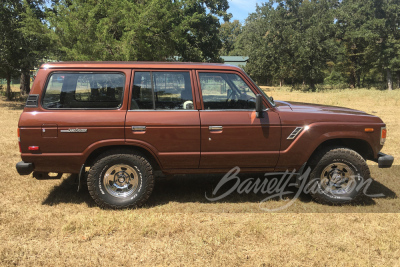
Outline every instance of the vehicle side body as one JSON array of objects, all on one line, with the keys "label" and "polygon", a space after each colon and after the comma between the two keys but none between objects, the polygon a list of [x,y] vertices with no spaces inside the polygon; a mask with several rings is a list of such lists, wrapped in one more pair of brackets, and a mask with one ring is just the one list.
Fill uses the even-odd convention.
[{"label": "vehicle side body", "polygon": [[[167,174],[225,172],[237,165],[245,172],[283,171],[289,169],[299,169],[317,151],[323,147],[337,145],[348,147],[356,151],[366,159],[378,162],[383,145],[380,144],[381,130],[385,125],[380,118],[360,111],[344,108],[276,101],[275,105],[263,96],[263,104],[265,108],[263,117],[257,118],[255,110],[205,110],[203,102],[202,93],[200,89],[199,72],[233,73],[240,76],[255,94],[261,94],[258,88],[239,67],[220,64],[128,62],[67,62],[44,64],[40,69],[32,86],[30,95],[38,95],[37,107],[25,107],[19,121],[21,157],[24,162],[33,164],[33,170],[37,172],[79,173],[83,165],[91,166],[96,158],[105,151],[121,147],[139,151],[148,157],[152,164],[158,169]],[[57,72],[101,72],[122,73],[125,77],[122,105],[117,109],[47,109],[42,106],[43,95],[51,74]],[[194,110],[130,110],[133,80],[135,73],[143,71],[182,71],[189,72],[193,98]],[[303,128],[294,139],[287,139],[298,126]],[[210,131],[212,126],[222,126],[222,131]],[[145,131],[137,131],[132,127],[145,127]],[[37,146],[39,150],[33,151],[29,150],[29,146]],[[365,127],[374,129],[366,132]],[[85,133],[78,130],[85,129]]]}]

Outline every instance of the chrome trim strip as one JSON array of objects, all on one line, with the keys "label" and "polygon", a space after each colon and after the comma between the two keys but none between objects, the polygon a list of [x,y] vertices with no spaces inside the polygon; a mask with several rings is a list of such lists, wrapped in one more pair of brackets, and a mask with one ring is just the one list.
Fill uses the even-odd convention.
[{"label": "chrome trim strip", "polygon": [[[200,110],[198,111],[207,112],[228,112],[241,111],[252,112],[256,112],[255,109],[213,109],[215,110],[207,109],[202,109],[204,110]],[[267,111],[270,109],[265,109],[262,111]]]},{"label": "chrome trim strip", "polygon": [[195,111],[197,112],[200,110],[189,109],[191,110],[183,110],[185,109],[179,110],[161,110],[145,109],[138,109],[134,110],[128,110],[128,112],[163,112],[167,111],[170,112],[176,111],[174,112],[182,112],[186,111],[187,112],[191,112]]},{"label": "chrome trim strip", "polygon": [[[164,111],[173,112],[195,112],[193,111],[200,112],[236,112],[240,111],[245,112],[243,111],[250,112],[255,112],[255,110],[245,109],[227,109],[209,110],[205,110],[199,109],[201,110],[194,109],[190,109],[186,110],[182,109],[176,110],[171,110],[163,109],[165,110],[158,109],[160,110],[148,109],[136,109],[134,110],[128,110],[128,112],[166,112]],[[262,111],[266,112],[270,110],[269,109],[265,109]]]},{"label": "chrome trim strip", "polygon": [[65,133],[85,133],[89,130],[86,129],[72,128],[71,128],[67,130],[60,130],[60,132]]}]

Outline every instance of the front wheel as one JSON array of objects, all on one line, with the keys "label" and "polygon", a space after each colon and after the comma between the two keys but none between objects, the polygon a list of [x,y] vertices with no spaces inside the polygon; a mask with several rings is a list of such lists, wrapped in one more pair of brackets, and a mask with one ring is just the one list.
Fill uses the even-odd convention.
[{"label": "front wheel", "polygon": [[313,169],[310,174],[310,188],[313,188],[310,192],[312,196],[316,201],[324,204],[339,205],[353,202],[362,196],[362,195],[366,180],[370,178],[370,171],[363,157],[353,150],[346,148],[331,148],[317,154],[311,162]]},{"label": "front wheel", "polygon": [[90,194],[95,201],[100,207],[117,209],[138,207],[144,204],[150,195],[154,186],[154,179],[152,167],[146,158],[140,154],[122,153],[118,152],[104,154],[97,160],[90,170],[87,183]]}]

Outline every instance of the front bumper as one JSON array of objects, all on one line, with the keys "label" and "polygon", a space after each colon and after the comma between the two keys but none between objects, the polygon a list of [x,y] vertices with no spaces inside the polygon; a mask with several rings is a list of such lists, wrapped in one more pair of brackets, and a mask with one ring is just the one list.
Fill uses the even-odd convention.
[{"label": "front bumper", "polygon": [[385,154],[381,152],[378,153],[378,158],[375,160],[374,161],[378,163],[378,167],[381,168],[390,168],[392,166],[394,159],[394,157],[390,155]]},{"label": "front bumper", "polygon": [[34,169],[33,163],[27,163],[23,161],[21,161],[16,164],[16,166],[17,172],[21,175],[28,175],[32,173]]}]

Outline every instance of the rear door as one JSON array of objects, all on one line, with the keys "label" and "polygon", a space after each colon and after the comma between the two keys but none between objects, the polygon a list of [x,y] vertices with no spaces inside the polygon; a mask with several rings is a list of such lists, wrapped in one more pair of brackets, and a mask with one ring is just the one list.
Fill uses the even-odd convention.
[{"label": "rear door", "polygon": [[[25,123],[21,126],[21,152],[26,155],[39,153],[40,157],[33,159],[41,166],[54,166],[54,170],[61,170],[65,172],[76,172],[79,168],[82,153],[87,149],[106,140],[124,144],[124,124],[126,112],[126,103],[124,99],[128,98],[131,70],[117,69],[110,71],[95,69],[76,70],[71,69],[67,70],[50,70],[47,79],[38,112],[24,112],[21,117]],[[31,146],[36,147],[37,151],[28,151]]]},{"label": "rear door", "polygon": [[240,73],[233,72],[211,71],[198,71],[197,74],[199,87],[201,88],[202,102],[203,107],[200,111],[201,129],[201,155],[200,168],[231,168],[237,166],[244,168],[262,168],[266,170],[273,169],[277,162],[279,155],[281,128],[278,114],[269,110],[264,113],[264,118],[256,118],[255,105],[255,93]]},{"label": "rear door", "polygon": [[200,157],[200,127],[199,112],[196,107],[196,102],[192,77],[194,73],[190,70],[168,70],[164,71],[150,70],[135,70],[133,73],[133,86],[132,86],[130,106],[126,116],[125,131],[126,140],[127,144],[138,145],[151,150],[159,160],[164,169],[198,168]]}]

